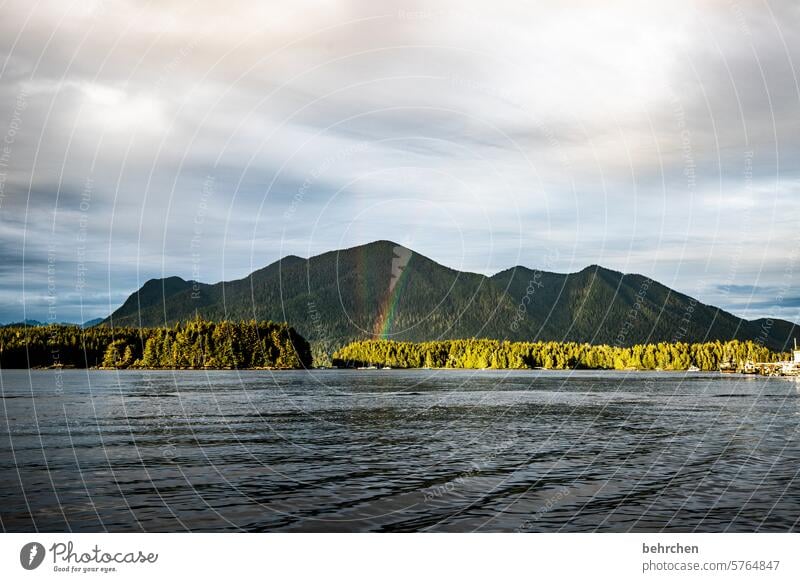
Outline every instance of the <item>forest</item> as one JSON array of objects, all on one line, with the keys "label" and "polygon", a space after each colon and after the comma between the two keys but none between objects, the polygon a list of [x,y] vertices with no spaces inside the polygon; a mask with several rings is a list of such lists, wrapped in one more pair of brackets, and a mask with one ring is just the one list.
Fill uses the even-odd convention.
[{"label": "forest", "polygon": [[423,342],[401,342],[385,340],[370,340],[353,342],[333,353],[333,365],[340,367],[354,367],[377,366],[397,368],[468,368],[525,369],[544,368],[548,369],[671,370],[686,370],[692,365],[704,371],[717,371],[723,363],[740,367],[748,360],[766,362],[789,358],[787,354],[774,352],[752,341],[739,341],[696,343],[657,343],[623,347],[567,342],[514,342],[486,339],[460,339],[454,340]]},{"label": "forest", "polygon": [[[169,327],[110,327],[102,325],[88,328],[66,325],[0,327],[0,368],[49,368],[53,367],[125,369],[285,369],[308,368],[312,366],[312,352],[309,343],[287,324],[264,321],[231,321],[213,322],[197,318]],[[685,370],[694,365],[704,371],[717,371],[722,364],[740,368],[747,361],[766,362],[787,359],[788,354],[773,351],[756,342],[735,340],[700,343],[653,343],[627,347],[570,342],[517,342],[486,339],[458,339],[426,342],[403,342],[387,340],[365,340],[351,343],[334,352],[332,362],[337,367],[376,366],[398,368],[594,369]]]},{"label": "forest", "polygon": [[264,321],[216,322],[195,319],[175,326],[146,328],[97,326],[84,329],[78,326],[61,325],[0,327],[0,368],[90,368],[95,367],[117,369],[252,369],[256,368],[287,369],[310,367],[312,363],[311,351],[308,342],[287,324]]}]

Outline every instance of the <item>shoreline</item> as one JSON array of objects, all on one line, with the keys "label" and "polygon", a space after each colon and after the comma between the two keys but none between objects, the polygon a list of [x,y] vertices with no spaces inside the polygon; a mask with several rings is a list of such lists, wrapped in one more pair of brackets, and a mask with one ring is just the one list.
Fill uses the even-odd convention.
[{"label": "shoreline", "polygon": [[142,368],[114,368],[94,366],[90,367],[62,366],[36,366],[24,368],[16,367],[0,368],[0,373],[4,370],[55,371],[106,371],[129,372],[177,371],[186,372],[226,372],[264,371],[277,372],[283,372],[306,371],[310,372],[333,371],[364,372],[452,371],[457,372],[596,372],[623,373],[649,373],[671,375],[678,374],[689,375],[693,374],[714,375],[737,377],[788,377],[737,373],[722,373],[718,370],[695,371],[685,370],[625,369],[591,368],[468,368],[446,367],[427,368],[421,367],[410,367],[404,368],[396,367],[361,369],[349,367],[289,368],[270,368],[264,367],[242,368]]}]

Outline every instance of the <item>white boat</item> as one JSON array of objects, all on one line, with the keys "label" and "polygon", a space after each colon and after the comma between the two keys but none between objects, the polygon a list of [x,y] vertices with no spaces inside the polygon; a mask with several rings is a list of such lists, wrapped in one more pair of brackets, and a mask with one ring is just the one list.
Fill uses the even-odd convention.
[{"label": "white boat", "polygon": [[686,370],[689,372],[699,372],[701,371],[699,367],[692,365]]}]

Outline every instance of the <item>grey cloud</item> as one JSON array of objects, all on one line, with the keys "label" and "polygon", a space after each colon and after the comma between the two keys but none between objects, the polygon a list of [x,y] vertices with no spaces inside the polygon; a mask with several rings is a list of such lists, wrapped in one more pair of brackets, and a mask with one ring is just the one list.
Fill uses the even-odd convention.
[{"label": "grey cloud", "polygon": [[[559,249],[555,270],[572,271],[591,263],[647,274],[723,307],[747,310],[744,287],[752,285],[767,311],[766,290],[782,288],[795,237],[800,169],[800,93],[794,68],[800,49],[800,13],[795,2],[697,4],[689,2],[644,8],[637,2],[500,3],[488,11],[479,3],[358,1],[280,5],[233,1],[222,15],[214,3],[111,1],[70,7],[53,1],[34,6],[19,0],[5,4],[0,37],[6,59],[0,65],[0,141],[24,96],[0,205],[3,279],[0,293],[10,298],[23,282],[32,290],[29,316],[39,317],[42,280],[37,270],[55,243],[66,289],[73,284],[81,245],[90,273],[82,298],[64,295],[64,309],[75,314],[85,298],[92,317],[101,314],[151,276],[193,276],[192,239],[199,236],[201,280],[239,277],[288,253],[305,255],[376,238],[394,238],[448,265],[487,273],[536,260],[542,249]],[[92,192],[88,209],[80,207],[88,184]],[[54,225],[55,192],[60,192]]]}]

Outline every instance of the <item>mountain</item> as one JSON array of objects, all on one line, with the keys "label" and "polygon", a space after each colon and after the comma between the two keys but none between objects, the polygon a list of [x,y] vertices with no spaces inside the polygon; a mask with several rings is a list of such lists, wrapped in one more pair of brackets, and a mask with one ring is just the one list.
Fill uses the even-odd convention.
[{"label": "mountain", "polygon": [[[0,327],[44,327],[49,325],[66,326],[78,326],[80,325],[72,322],[44,322],[32,319],[27,319],[22,321],[12,322],[5,324],[0,324]],[[104,321],[101,317],[96,323],[101,323]]]},{"label": "mountain", "polygon": [[0,327],[43,327],[48,325],[73,326],[87,328],[104,323],[106,320],[103,318],[97,318],[85,322],[81,324],[69,322],[43,322],[36,320],[29,319],[22,321],[5,324],[0,324]]},{"label": "mountain", "polygon": [[624,274],[594,265],[573,274],[562,274],[515,267],[490,277],[454,270],[390,241],[379,241],[364,245],[326,253],[307,259],[289,256],[238,280],[208,284],[173,277],[149,280],[102,324],[117,326],[152,326],[170,324],[200,315],[208,319],[265,319],[288,322],[309,340],[329,351],[350,341],[372,337],[417,341],[453,338],[478,337],[517,340],[552,340],[629,345],[648,342],[675,341],[694,342],[737,339],[758,341],[773,349],[786,350],[796,329],[795,324],[779,320],[748,321],[694,299],[640,275]]},{"label": "mountain", "polygon": [[491,279],[517,299],[528,294],[531,298],[524,315],[530,321],[529,329],[537,334],[535,339],[572,341],[625,346],[635,344],[659,342],[698,342],[735,339],[759,340],[773,349],[785,349],[796,325],[777,320],[768,333],[764,333],[763,320],[747,321],[721,309],[703,304],[688,296],[641,275],[622,273],[593,265],[577,273],[561,274],[532,271],[522,266],[498,273]]},{"label": "mountain", "polygon": [[4,324],[0,327],[39,327],[47,325],[47,324],[37,320],[29,319],[23,320],[25,321],[12,322]]}]

